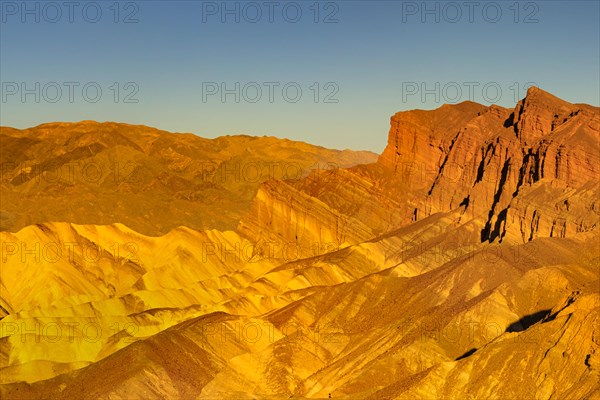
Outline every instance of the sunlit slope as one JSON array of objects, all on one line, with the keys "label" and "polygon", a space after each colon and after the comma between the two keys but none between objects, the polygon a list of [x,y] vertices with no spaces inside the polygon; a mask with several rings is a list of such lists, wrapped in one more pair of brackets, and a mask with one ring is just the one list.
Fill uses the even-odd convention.
[{"label": "sunlit slope", "polygon": [[[371,241],[307,259],[289,260],[264,259],[255,263],[226,267],[218,255],[211,255],[206,261],[187,259],[188,267],[176,263],[177,246],[164,244],[170,239],[191,248],[208,234],[179,229],[162,238],[146,238],[121,226],[86,227],[57,224],[53,228],[85,232],[88,238],[105,237],[146,240],[145,247],[162,246],[163,252],[140,252],[138,264],[145,265],[140,282],[166,262],[189,280],[174,281],[167,274],[164,282],[117,293],[114,300],[91,299],[79,292],[80,301],[56,302],[49,307],[36,306],[33,297],[29,301],[33,308],[9,316],[1,322],[34,321],[48,321],[95,322],[109,330],[114,322],[133,323],[118,335],[93,343],[81,337],[68,358],[67,343],[48,343],[49,332],[34,346],[16,333],[4,338],[3,351],[11,361],[3,369],[3,379],[36,381],[63,372],[68,374],[28,386],[20,383],[2,387],[10,397],[71,398],[89,387],[100,397],[130,398],[131,393],[144,393],[143,398],[198,396],[209,398],[236,396],[282,397],[291,395],[321,398],[336,396],[385,398],[463,396],[468,392],[489,396],[514,396],[534,390],[544,382],[545,393],[567,394],[567,376],[577,376],[579,393],[588,393],[597,381],[597,336],[594,315],[598,310],[597,232],[569,239],[536,239],[527,244],[482,244],[468,240],[468,227],[457,225],[461,213],[437,215]],[[501,360],[509,364],[511,373],[519,372],[519,386],[501,379],[492,385],[480,383],[490,370],[502,370]],[[561,347],[577,343],[576,349],[562,359],[563,370],[550,369],[554,343],[561,340]],[[221,277],[208,286],[202,274],[210,270]],[[510,362],[515,347],[527,355]],[[161,333],[156,333],[187,318],[189,320]],[[37,360],[26,358],[38,348]],[[214,242],[234,233],[211,237]],[[48,296],[40,287],[40,298]],[[6,287],[17,288],[16,280]],[[107,380],[115,385],[98,385]],[[83,370],[68,372],[88,364]]]},{"label": "sunlit slope", "polygon": [[0,229],[14,232],[28,225],[57,221],[84,224],[103,224],[122,223],[139,232],[151,235],[161,235],[181,225],[197,229],[233,229],[249,207],[260,183],[270,179],[298,179],[307,175],[312,169],[321,171],[376,161],[377,155],[369,152],[332,150],[310,144],[271,137],[230,136],[208,139],[191,134],[172,133],[144,126],[84,121],[77,123],[50,123],[23,130],[6,127],[0,127],[2,146],[0,151],[1,181]]},{"label": "sunlit slope", "polygon": [[[102,226],[80,226],[62,223],[29,226],[15,234],[0,233],[3,252],[0,296],[10,314],[2,320],[3,346],[11,347],[9,361],[2,367],[15,366],[9,371],[3,371],[3,380],[30,379],[55,373],[45,369],[48,361],[59,363],[75,363],[92,362],[131,341],[128,336],[145,337],[209,307],[219,309],[222,302],[234,300],[236,292],[274,264],[267,257],[256,263],[250,244],[232,232],[197,232],[181,227],[160,238],[139,235],[122,225]],[[57,335],[56,328],[61,333],[57,339],[38,341],[40,336]],[[244,254],[235,252],[236,248],[244,249]],[[31,336],[20,336],[27,329]],[[69,324],[78,324],[77,330]]]},{"label": "sunlit slope", "polygon": [[[3,346],[9,357],[3,365],[3,381],[21,380],[36,381],[93,362],[138,339],[143,338],[191,317],[217,311],[256,316],[280,308],[325,286],[349,282],[392,266],[402,276],[413,276],[448,261],[456,251],[469,251],[478,244],[465,241],[453,243],[450,253],[430,259],[423,246],[438,243],[457,218],[458,214],[446,216],[439,215],[373,241],[345,248],[334,243],[315,243],[309,247],[296,243],[252,242],[232,232],[198,232],[182,227],[162,237],[148,237],[134,232],[123,225],[101,226],[83,226],[61,223],[39,225],[26,228],[15,234],[0,233],[3,254],[0,299],[11,314],[2,321]],[[327,254],[317,257],[326,248]]]},{"label": "sunlit slope", "polygon": [[[0,233],[2,252],[2,270],[0,298],[9,315],[2,320],[3,349],[8,358],[3,361],[3,381],[42,379],[93,362],[138,339],[143,338],[193,316],[219,311],[249,315],[258,315],[283,306],[310,293],[312,286],[332,285],[357,279],[378,269],[397,264],[403,255],[394,249],[401,248],[402,239],[395,236],[381,243],[366,244],[349,248],[341,248],[333,243],[315,243],[311,248],[289,243],[284,247],[268,242],[251,242],[232,232],[200,232],[179,228],[162,237],[148,237],[137,233],[122,225],[100,226],[84,226],[60,223],[30,226],[16,233]],[[333,252],[333,256],[315,257],[323,247]],[[404,234],[408,237],[419,232],[419,227],[413,227]],[[414,274],[420,267],[407,267],[407,273]]]},{"label": "sunlit slope", "polygon": [[[522,394],[535,390],[540,371],[547,375],[547,382],[566,380],[574,374],[580,382],[580,392],[586,393],[596,385],[597,345],[592,334],[598,294],[592,289],[598,278],[584,264],[577,269],[578,274],[589,276],[590,284],[582,284],[568,279],[575,266],[564,267],[552,266],[535,268],[538,261],[531,259],[531,266],[504,279],[477,277],[484,292],[465,302],[446,293],[449,279],[458,290],[472,285],[473,276],[465,276],[466,266],[449,265],[429,274],[411,278],[394,277],[393,269],[365,277],[354,282],[320,290],[279,310],[264,315],[259,319],[248,319],[220,314],[218,319],[189,321],[144,341],[144,345],[132,345],[81,371],[33,385],[35,392],[67,398],[81,392],[87,387],[100,396],[113,395],[121,399],[142,389],[146,398],[176,397],[198,395],[215,398],[252,393],[267,396],[297,395],[326,398],[328,394],[354,396],[372,394],[374,399],[386,393],[400,396],[407,388],[422,396],[439,397],[431,388],[442,391],[446,375],[454,376],[464,384],[451,387],[447,398],[462,397],[465,393]],[[505,362],[510,363],[516,347],[520,350],[518,361],[510,369],[511,381],[500,380],[497,388],[479,382],[477,376],[486,377],[489,371],[463,370],[467,364],[477,363],[493,370],[501,369]],[[543,318],[516,326],[522,332],[504,332],[523,317],[539,312],[538,306],[544,311]],[[566,356],[554,349],[557,340],[561,349],[575,339],[578,346]],[[555,354],[560,355],[565,370],[555,371],[549,361]],[[551,390],[559,394],[568,389],[567,385],[552,385]],[[27,386],[13,385],[3,388],[13,394],[15,389],[26,390]],[[416,378],[428,371],[433,371],[431,381]],[[529,290],[531,296],[519,298],[514,293]],[[471,356],[455,361],[473,348],[478,349]],[[56,392],[63,382],[68,384],[64,393]],[[535,370],[531,367],[545,359],[545,364]],[[172,359],[185,360],[186,369]],[[115,383],[107,387],[97,383],[105,381]],[[410,384],[415,378],[422,386]],[[483,255],[474,255],[475,261]]]}]

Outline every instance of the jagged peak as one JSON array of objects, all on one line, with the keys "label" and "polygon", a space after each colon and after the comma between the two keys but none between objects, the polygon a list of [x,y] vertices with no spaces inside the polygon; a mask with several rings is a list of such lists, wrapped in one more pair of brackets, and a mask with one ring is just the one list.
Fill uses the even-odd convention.
[{"label": "jagged peak", "polygon": [[574,105],[566,101],[555,96],[554,95],[535,86],[531,86],[528,90],[525,98],[517,104],[517,109],[521,104],[525,109],[530,108],[541,108],[555,111],[556,113],[571,110],[576,107]]},{"label": "jagged peak", "polygon": [[526,97],[517,103],[511,119],[517,137],[521,140],[524,145],[530,145],[537,140],[552,132],[557,126],[579,110],[581,107],[570,103],[555,96],[537,87],[533,86],[528,89]]}]

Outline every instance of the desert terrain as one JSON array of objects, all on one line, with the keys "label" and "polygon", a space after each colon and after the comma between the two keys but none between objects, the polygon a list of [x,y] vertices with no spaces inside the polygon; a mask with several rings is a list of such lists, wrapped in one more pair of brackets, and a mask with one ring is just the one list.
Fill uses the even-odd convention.
[{"label": "desert terrain", "polygon": [[77,123],[49,123],[28,129],[1,128],[0,237],[1,250],[0,307],[0,394],[7,399],[449,399],[600,399],[600,108],[570,103],[534,86],[512,109],[466,101],[429,110],[401,111],[391,117],[387,146],[380,156],[366,151],[337,150],[271,137],[230,136],[209,139],[142,126],[84,121]]}]

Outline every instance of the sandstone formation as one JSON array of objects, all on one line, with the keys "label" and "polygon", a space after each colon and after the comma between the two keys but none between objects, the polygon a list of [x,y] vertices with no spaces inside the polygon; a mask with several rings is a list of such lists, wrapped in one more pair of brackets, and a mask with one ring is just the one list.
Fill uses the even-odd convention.
[{"label": "sandstone formation", "polygon": [[[600,109],[588,105],[567,103],[533,86],[513,110],[467,102],[444,106],[432,111],[415,110],[398,113],[392,117],[388,144],[376,164],[325,172],[321,189],[316,190],[309,179],[291,183],[277,182],[263,185],[254,201],[254,210],[242,220],[240,230],[255,235],[274,231],[288,240],[316,234],[325,242],[338,235],[341,246],[346,238],[341,231],[345,225],[357,226],[359,232],[377,235],[438,213],[461,209],[464,216],[460,223],[471,223],[474,236],[483,241],[508,240],[518,243],[527,242],[537,237],[566,237],[593,230],[599,223],[600,167]],[[337,223],[318,230],[304,227],[304,221],[284,212],[286,198],[294,198],[298,204],[303,197],[296,190],[310,196],[310,205],[298,206],[300,210],[309,206],[313,214]],[[268,214],[266,227],[255,219]],[[353,244],[365,239],[363,235],[349,240]]]}]

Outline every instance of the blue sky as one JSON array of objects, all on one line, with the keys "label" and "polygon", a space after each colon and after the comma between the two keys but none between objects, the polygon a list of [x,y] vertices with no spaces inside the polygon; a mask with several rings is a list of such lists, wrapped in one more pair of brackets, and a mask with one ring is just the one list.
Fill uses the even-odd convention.
[{"label": "blue sky", "polygon": [[525,94],[526,86],[533,83],[571,102],[600,104],[600,10],[598,1],[479,1],[470,8],[463,2],[341,1],[250,2],[154,1],[80,1],[70,9],[63,2],[2,2],[0,42],[1,125],[24,128],[51,121],[99,120],[142,124],[179,132],[191,132],[208,138],[229,134],[274,135],[335,148],[366,149],[381,153],[386,143],[390,116],[398,111],[417,108],[432,109],[444,103],[468,100],[511,107]]}]

